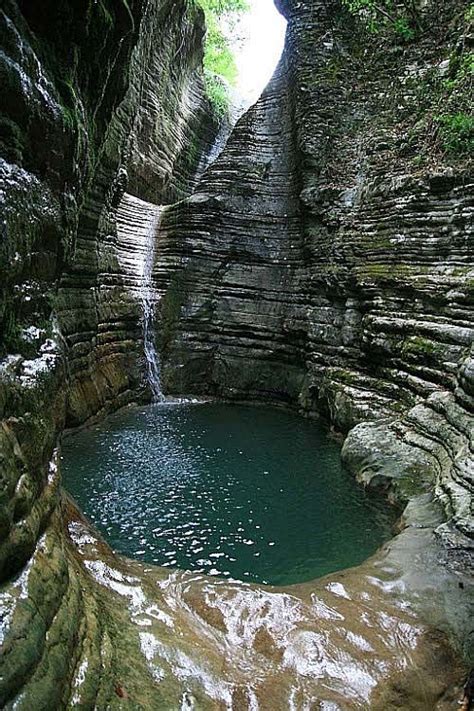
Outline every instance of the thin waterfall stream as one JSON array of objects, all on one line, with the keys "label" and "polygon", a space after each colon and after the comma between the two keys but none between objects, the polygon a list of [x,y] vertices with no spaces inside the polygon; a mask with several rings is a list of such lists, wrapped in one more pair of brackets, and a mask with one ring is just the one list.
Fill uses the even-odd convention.
[{"label": "thin waterfall stream", "polygon": [[153,283],[153,269],[155,260],[156,238],[164,208],[163,206],[156,206],[156,210],[146,232],[140,295],[142,307],[142,317],[143,341],[147,372],[147,379],[155,402],[161,402],[164,398],[161,386],[159,357],[155,343],[155,310],[157,299]]},{"label": "thin waterfall stream", "polygon": [[[160,357],[156,347],[155,315],[156,306],[160,299],[155,290],[153,278],[159,229],[163,215],[169,205],[155,205],[125,193],[118,211],[117,220],[119,232],[122,231],[122,239],[129,249],[133,241],[141,243],[141,248],[136,253],[140,255],[139,270],[139,297],[141,304],[141,319],[143,338],[143,347],[146,364],[146,376],[152,395],[152,402],[163,402],[166,398],[162,391]],[[204,154],[196,172],[196,182],[217,159],[226,144],[232,128],[242,111],[242,106],[233,106],[227,121],[222,122],[222,126],[208,152]],[[133,220],[129,222],[130,214],[134,215]],[[137,265],[133,257],[130,263]]]}]

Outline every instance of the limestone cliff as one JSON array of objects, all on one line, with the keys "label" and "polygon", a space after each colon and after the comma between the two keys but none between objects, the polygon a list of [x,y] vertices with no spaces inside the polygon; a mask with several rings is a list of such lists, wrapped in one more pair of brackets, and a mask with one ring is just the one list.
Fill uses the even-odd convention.
[{"label": "limestone cliff", "polygon": [[[31,686],[22,697],[23,708],[62,708],[72,693],[73,678],[84,657],[90,660],[90,672],[100,661],[99,650],[107,635],[95,600],[67,550],[62,532],[57,445],[62,430],[147,395],[143,373],[143,351],[139,304],[133,290],[142,275],[123,266],[129,252],[140,253],[140,238],[133,230],[126,245],[119,238],[135,219],[133,212],[121,210],[125,190],[149,209],[184,196],[192,189],[199,164],[210,148],[218,126],[205,93],[202,72],[204,18],[194,3],[185,1],[46,2],[41,5],[7,0],[0,12],[1,39],[0,70],[2,93],[0,184],[2,215],[0,319],[1,342],[0,387],[1,444],[0,577],[6,584],[2,610],[4,625],[0,707],[13,701],[28,677]],[[86,699],[95,699],[99,684],[113,684],[105,678],[88,686],[89,675],[82,671]],[[146,209],[138,219],[146,222]]]},{"label": "limestone cliff", "polygon": [[169,264],[170,254],[181,255],[183,267],[175,274],[164,268],[171,281],[162,304],[162,342],[167,387],[174,392],[196,392],[234,398],[286,402],[309,414],[323,413],[347,437],[342,455],[363,482],[379,485],[393,484],[392,489],[404,502],[415,492],[435,487],[448,512],[449,523],[438,529],[456,546],[472,548],[473,426],[472,413],[473,273],[473,182],[468,158],[447,152],[426,133],[434,128],[448,76],[454,77],[472,32],[464,3],[428,4],[420,18],[425,30],[417,43],[379,37],[379,46],[367,49],[374,38],[346,15],[340,3],[314,2],[284,4],[289,23],[285,53],[274,78],[257,104],[239,121],[223,154],[206,174],[194,195],[168,212],[163,225],[163,251]]}]

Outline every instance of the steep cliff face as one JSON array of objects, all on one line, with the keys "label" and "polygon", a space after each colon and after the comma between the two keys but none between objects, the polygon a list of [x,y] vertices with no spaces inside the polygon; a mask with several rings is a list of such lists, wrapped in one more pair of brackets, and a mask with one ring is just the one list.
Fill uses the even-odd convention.
[{"label": "steep cliff face", "polygon": [[[139,289],[141,275],[124,267],[124,253],[135,248],[136,215],[121,209],[124,192],[149,201],[151,207],[175,201],[189,193],[202,156],[209,150],[218,127],[212,117],[201,77],[203,18],[190,3],[147,3],[127,72],[129,82],[127,90],[110,123],[101,153],[97,174],[81,211],[73,257],[60,285],[57,309],[63,335],[69,347],[68,354],[69,373],[68,424],[77,425],[104,408],[116,406],[136,397],[137,388],[142,387],[144,366],[140,324],[140,304],[130,287],[130,279]],[[138,217],[147,220],[145,209]]]},{"label": "steep cliff face", "polygon": [[[0,375],[1,448],[0,577],[7,582],[2,595],[3,658],[0,706],[13,702],[28,678],[30,684],[18,702],[24,708],[61,708],[73,694],[74,678],[84,686],[84,698],[90,704],[100,692],[113,694],[113,681],[97,673],[110,642],[106,619],[99,614],[99,603],[65,543],[62,527],[57,446],[61,431],[145,395],[140,302],[136,292],[143,279],[142,271],[126,266],[130,251],[140,260],[140,239],[131,227],[137,216],[126,207],[135,199],[152,211],[160,204],[179,199],[191,190],[200,161],[211,145],[218,127],[205,94],[202,73],[203,15],[192,2],[74,2],[34,4],[9,0],[0,12],[2,47],[0,62],[2,97],[0,176],[2,208],[0,327],[2,333]],[[146,209],[138,220],[147,222]]]},{"label": "steep cliff face", "polygon": [[[136,302],[127,298],[120,262],[121,247],[117,242],[117,211],[124,191],[157,204],[175,201],[190,192],[200,160],[211,144],[218,127],[205,97],[201,69],[204,20],[193,4],[164,2],[129,5],[120,2],[115,9],[99,3],[82,10],[71,7],[20,10],[13,2],[2,16],[6,46],[11,56],[4,56],[2,71],[7,89],[2,124],[7,158],[15,162],[4,166],[7,236],[3,244],[5,273],[3,307],[4,352],[36,353],[51,333],[51,314],[55,312],[67,350],[69,383],[68,412],[69,424],[78,424],[112,402],[130,399],[141,384],[143,368]],[[43,326],[39,333],[27,330],[31,324]]]},{"label": "steep cliff face", "polygon": [[429,138],[441,100],[449,60],[460,62],[470,29],[463,2],[425,5],[425,31],[417,43],[379,37],[379,48],[359,24],[352,24],[339,2],[286,3],[289,22],[286,49],[278,71],[260,101],[239,121],[224,153],[204,177],[193,197],[168,212],[163,223],[166,256],[180,254],[183,266],[175,275],[162,302],[162,334],[167,386],[171,391],[206,393],[235,398],[283,401],[311,414],[324,413],[341,432],[350,432],[344,447],[344,459],[363,481],[377,485],[391,483],[394,493],[405,501],[415,492],[435,486],[448,511],[450,523],[438,530],[467,548],[472,537],[472,343],[474,338],[472,275],[472,183],[466,158],[451,155]]}]

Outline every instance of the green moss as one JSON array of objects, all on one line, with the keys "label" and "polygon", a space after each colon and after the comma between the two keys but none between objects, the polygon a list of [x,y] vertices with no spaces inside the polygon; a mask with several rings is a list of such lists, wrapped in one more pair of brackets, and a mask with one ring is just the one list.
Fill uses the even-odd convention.
[{"label": "green moss", "polygon": [[372,263],[370,264],[365,264],[358,269],[359,276],[365,276],[370,278],[379,279],[381,278],[393,280],[399,278],[405,278],[413,275],[413,268],[403,264],[377,263]]},{"label": "green moss", "polygon": [[[325,70],[325,75],[327,80],[330,85],[336,85],[340,80],[346,66],[346,62],[343,56],[339,54],[332,56],[326,65]],[[314,82],[317,83],[321,81],[318,77],[314,77]]]},{"label": "green moss", "polygon": [[428,156],[424,154],[420,153],[414,157],[412,163],[416,166],[421,168],[422,167],[426,165],[428,161]]},{"label": "green moss", "polygon": [[341,383],[347,385],[352,386],[356,386],[360,385],[360,374],[353,371],[342,369],[332,369],[331,373],[332,377]]},{"label": "green moss", "polygon": [[442,114],[434,118],[439,125],[442,143],[445,151],[451,153],[459,155],[471,155],[474,151],[474,116],[461,112],[454,114]]},{"label": "green moss", "polygon": [[419,336],[413,336],[406,340],[402,348],[403,354],[412,353],[432,356],[436,354],[439,349],[433,341]]},{"label": "green moss", "polygon": [[427,487],[426,470],[413,465],[411,472],[393,480],[393,484],[396,494],[397,500],[404,501],[408,501],[414,497],[425,492]]},{"label": "green moss", "polygon": [[62,94],[64,101],[62,105],[62,111],[63,119],[66,128],[72,131],[75,131],[78,125],[79,121],[76,108],[77,108],[77,99],[76,92],[71,79],[67,78],[65,79],[59,79],[58,84]]}]

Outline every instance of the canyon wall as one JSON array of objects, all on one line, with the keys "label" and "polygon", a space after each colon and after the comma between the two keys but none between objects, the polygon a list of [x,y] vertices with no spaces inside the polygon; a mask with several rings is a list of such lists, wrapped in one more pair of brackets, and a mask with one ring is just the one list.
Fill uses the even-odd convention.
[{"label": "canyon wall", "polygon": [[[114,691],[112,679],[98,675],[102,645],[107,646],[107,622],[90,587],[67,548],[62,522],[58,438],[64,428],[78,425],[129,402],[150,398],[145,381],[140,299],[142,244],[139,226],[150,232],[149,215],[161,204],[178,200],[191,191],[200,164],[210,149],[219,127],[205,92],[202,70],[204,16],[194,3],[184,1],[54,2],[36,3],[7,1],[0,12],[1,37],[0,70],[2,93],[0,184],[2,215],[0,306],[1,357],[0,366],[0,577],[4,582],[2,598],[2,648],[0,705],[3,709],[17,699],[16,708],[61,708],[73,697],[74,679],[84,687],[84,698],[92,703],[102,688]],[[138,216],[125,207],[135,201],[143,207]],[[17,696],[28,678],[28,689]]]},{"label": "canyon wall", "polygon": [[[254,691],[241,691],[242,669],[227,660],[234,687],[224,678],[219,691],[199,665],[207,663],[223,677],[221,660],[235,642],[235,630],[223,631],[220,608],[235,612],[239,589],[229,589],[227,609],[221,587],[186,587],[182,613],[173,608],[181,590],[176,580],[140,582],[145,570],[116,560],[61,494],[58,441],[64,428],[85,424],[124,404],[150,398],[145,381],[140,296],[147,243],[157,230],[155,268],[157,334],[166,391],[284,403],[310,415],[322,414],[348,436],[343,450],[347,463],[364,481],[382,485],[393,478],[393,493],[405,501],[414,493],[435,488],[449,516],[438,530],[460,566],[464,566],[472,535],[472,335],[472,186],[465,157],[449,155],[431,136],[436,124],[421,120],[441,111],[443,80],[449,80],[473,33],[462,2],[425,3],[427,30],[414,42],[372,37],[335,1],[281,2],[289,23],[285,53],[271,83],[255,106],[240,119],[223,154],[197,182],[218,128],[205,95],[202,73],[203,16],[192,1],[36,2],[7,0],[0,12],[2,95],[0,185],[3,215],[0,249],[0,420],[0,626],[2,647],[0,706],[7,708],[122,708],[130,697],[135,708],[193,708],[187,679],[204,708],[252,707]],[[302,637],[291,627],[276,640],[277,621],[296,594],[247,590],[239,615],[250,620],[256,604],[266,622],[253,635],[241,667],[270,680],[284,657],[292,671],[274,698],[275,704],[314,694],[315,666],[304,672],[321,619],[341,619],[327,587],[320,619],[309,590],[295,613]],[[399,673],[401,648],[382,642],[391,673]],[[330,699],[341,699],[340,669],[325,662],[334,684]],[[413,663],[409,623],[403,642],[403,663]],[[348,616],[358,620],[368,592],[363,589]],[[356,703],[367,703],[372,681],[363,693],[355,687]],[[198,649],[205,636],[208,656],[204,663]],[[376,603],[397,617],[388,598]],[[375,659],[373,685],[382,680]],[[80,548],[93,548],[90,560]]]},{"label": "canyon wall", "polygon": [[473,186],[470,160],[440,147],[436,117],[449,102],[445,88],[468,49],[472,28],[464,3],[427,4],[422,21],[425,29],[418,43],[375,37],[345,14],[341,4],[318,1],[283,5],[289,21],[285,53],[274,78],[256,105],[239,121],[223,154],[204,176],[193,196],[170,209],[165,215],[160,253],[168,289],[161,303],[161,345],[167,390],[285,403],[312,415],[323,414],[346,438],[343,453],[346,463],[366,483],[391,487],[392,493],[405,502],[416,492],[435,488],[447,511],[449,522],[439,529],[453,548],[472,549],[473,425]]}]

